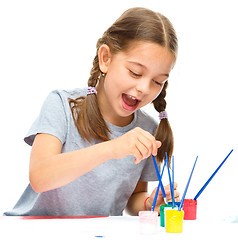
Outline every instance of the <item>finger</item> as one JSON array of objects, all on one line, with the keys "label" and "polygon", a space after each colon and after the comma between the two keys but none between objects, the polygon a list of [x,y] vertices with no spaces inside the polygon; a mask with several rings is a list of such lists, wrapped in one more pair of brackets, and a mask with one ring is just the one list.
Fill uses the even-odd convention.
[{"label": "finger", "polygon": [[[171,194],[171,189],[169,184],[164,187],[166,195],[169,194],[167,195]],[[174,184],[174,191],[175,189],[174,193],[176,190],[178,185],[175,181]]]},{"label": "finger", "polygon": [[143,159],[140,157],[138,157],[134,159],[134,164],[136,164],[140,163]]},{"label": "finger", "polygon": [[134,148],[134,152],[132,153],[135,158],[134,163],[137,164],[143,160],[143,159],[142,155],[140,151],[137,147],[136,145]]},{"label": "finger", "polygon": [[149,141],[150,140],[143,136],[140,136],[138,139],[138,141],[136,145],[139,150],[140,151],[143,158],[144,159],[148,157],[152,154],[153,144],[153,143]]},{"label": "finger", "polygon": [[[179,201],[180,200],[179,195],[180,195],[178,191],[174,191],[174,197],[175,201]],[[166,197],[168,201],[172,201],[172,196],[170,192],[167,194],[166,193]]]},{"label": "finger", "polygon": [[156,141],[152,141],[152,145],[151,154],[155,156],[157,155],[157,148],[158,150],[157,146],[157,142]]},{"label": "finger", "polygon": [[143,143],[139,140],[138,141],[136,144],[136,147],[140,153],[142,158],[143,159],[147,158],[150,154],[150,149],[148,149],[148,147]]},{"label": "finger", "polygon": [[[156,139],[156,147],[157,149],[156,150],[161,147],[162,144],[161,141],[157,141]],[[157,154],[157,151],[156,152]]]},{"label": "finger", "polygon": [[151,153],[155,156],[156,156],[158,152],[158,148],[160,148],[162,144],[161,142],[156,140],[155,146],[156,145],[154,149],[153,148],[153,153]]},{"label": "finger", "polygon": [[[147,147],[148,145],[150,149],[150,153],[154,155],[155,157],[157,154],[157,149],[161,146],[161,142],[156,140],[155,137],[148,132],[142,129],[140,129],[140,133],[143,138],[147,141],[149,145],[146,144]],[[140,139],[143,144],[143,140],[141,137]],[[144,143],[146,143],[145,141]]]},{"label": "finger", "polygon": [[174,197],[176,202],[180,202],[181,200],[179,194],[179,192],[175,192],[175,196]]},{"label": "finger", "polygon": [[162,195],[158,194],[157,200],[155,205],[158,206],[165,204],[163,195],[161,194]]},{"label": "finger", "polygon": [[170,192],[170,184],[169,184],[165,186],[164,187],[165,193],[169,194]]},{"label": "finger", "polygon": [[154,149],[156,144],[155,143],[154,141],[151,141],[151,139],[147,138],[148,137],[142,134],[141,133],[138,137],[138,140],[141,145],[139,145],[137,146],[139,147],[143,145],[144,147],[143,146],[140,150],[144,158],[145,158],[149,157],[152,153],[153,149]]},{"label": "finger", "polygon": [[180,194],[178,191],[174,191],[174,198],[179,198]]},{"label": "finger", "polygon": [[160,205],[156,205],[158,206],[155,206],[154,211],[158,212],[159,216],[160,214]]},{"label": "finger", "polygon": [[165,191],[166,197],[168,201],[172,199],[172,193],[171,195],[170,185],[167,185],[164,187]]}]

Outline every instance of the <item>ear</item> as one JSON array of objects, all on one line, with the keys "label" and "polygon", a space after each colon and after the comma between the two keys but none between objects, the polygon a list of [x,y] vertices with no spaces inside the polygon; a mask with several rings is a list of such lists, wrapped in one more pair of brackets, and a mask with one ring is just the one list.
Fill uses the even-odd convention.
[{"label": "ear", "polygon": [[109,46],[105,44],[104,44],[102,45],[101,45],[98,51],[98,57],[99,63],[99,67],[102,73],[107,73],[109,65],[110,65],[112,54],[111,56],[111,52]]}]

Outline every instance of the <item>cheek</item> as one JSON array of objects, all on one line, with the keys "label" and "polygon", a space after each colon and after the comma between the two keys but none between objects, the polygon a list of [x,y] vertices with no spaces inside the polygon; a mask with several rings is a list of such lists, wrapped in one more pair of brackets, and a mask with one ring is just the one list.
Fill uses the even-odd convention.
[{"label": "cheek", "polygon": [[143,106],[147,105],[147,104],[151,103],[158,97],[162,90],[162,87],[159,91],[158,93],[158,90],[156,90],[152,91],[150,95],[147,97],[146,101],[143,102]]},{"label": "cheek", "polygon": [[116,71],[115,72],[114,67],[111,71],[109,70],[108,72],[105,80],[105,84],[109,87],[113,89],[110,90],[114,91],[118,91],[123,88],[128,84],[128,76],[124,70],[118,67]]},{"label": "cheek", "polygon": [[113,102],[114,100],[114,99],[118,98],[119,92],[120,94],[120,88],[121,90],[122,84],[118,80],[118,76],[116,76],[110,73],[108,73],[104,81],[104,87],[105,93],[110,102]]},{"label": "cheek", "polygon": [[157,98],[160,94],[163,88],[164,87],[160,87],[160,90],[158,91],[159,90],[155,91],[154,96],[155,96],[152,101]]},{"label": "cheek", "polygon": [[108,94],[109,94],[113,92],[116,92],[114,91],[118,88],[118,84],[117,77],[112,74],[108,73],[105,79],[104,86],[105,90],[107,93]]}]

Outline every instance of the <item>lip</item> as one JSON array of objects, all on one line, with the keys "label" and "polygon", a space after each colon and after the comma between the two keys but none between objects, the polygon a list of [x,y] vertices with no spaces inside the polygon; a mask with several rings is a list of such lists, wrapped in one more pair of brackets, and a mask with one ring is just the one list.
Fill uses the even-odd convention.
[{"label": "lip", "polygon": [[[131,112],[136,110],[141,101],[141,100],[136,97],[135,96],[123,93],[122,96],[122,105],[123,109]],[[123,99],[123,95],[128,95],[136,99],[137,100],[137,104],[133,106],[131,106],[127,105]]]}]

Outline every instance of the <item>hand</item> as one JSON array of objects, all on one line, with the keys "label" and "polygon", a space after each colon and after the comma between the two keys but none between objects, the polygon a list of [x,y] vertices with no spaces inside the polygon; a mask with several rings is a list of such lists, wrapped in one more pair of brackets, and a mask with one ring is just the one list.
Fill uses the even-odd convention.
[{"label": "hand", "polygon": [[[160,188],[159,193],[157,199],[156,205],[154,211],[158,211],[160,214],[160,205],[164,205],[165,204],[161,189]],[[157,188],[155,188],[150,196],[150,198],[146,201],[147,209],[151,209],[153,204],[154,199]],[[170,185],[167,185],[164,187],[166,196],[168,202],[172,202],[172,198],[170,189]],[[179,193],[177,190],[178,183],[174,183],[174,194],[175,202],[180,202]]]},{"label": "hand", "polygon": [[134,155],[135,157],[135,161],[134,159],[135,164],[139,163],[140,162],[144,159],[149,157],[152,153],[155,157],[157,154],[157,149],[161,146],[161,142],[156,140],[155,137],[148,132],[138,127],[136,127],[136,128],[117,138],[111,141],[114,145],[113,150],[116,155],[116,158],[122,158],[128,155]]}]

